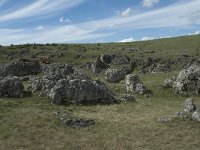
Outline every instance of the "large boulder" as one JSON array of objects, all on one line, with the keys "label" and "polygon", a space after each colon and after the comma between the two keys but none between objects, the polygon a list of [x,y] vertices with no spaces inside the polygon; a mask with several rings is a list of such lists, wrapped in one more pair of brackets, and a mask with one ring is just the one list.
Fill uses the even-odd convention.
[{"label": "large boulder", "polygon": [[61,65],[59,64],[48,64],[50,65],[43,66],[43,74],[45,75],[38,77],[32,78],[30,82],[32,82],[31,83],[28,88],[28,90],[32,91],[32,93],[38,91],[40,92],[40,96],[46,96],[56,84],[60,79],[90,79],[90,77],[89,77],[79,70],[76,69],[71,66],[70,66],[66,64]]},{"label": "large boulder", "polygon": [[176,82],[175,80],[173,88],[175,93],[176,94],[180,94],[185,95],[190,94],[188,95],[194,94],[198,94],[196,95],[200,94],[200,65],[193,65],[188,68],[181,71],[178,76]]},{"label": "large boulder", "polygon": [[35,60],[31,60],[29,61],[24,59],[23,61],[21,60],[17,62],[9,64],[1,64],[0,67],[0,76],[20,76],[35,75],[40,73],[41,71],[41,66],[39,62],[40,61]]},{"label": "large boulder", "polygon": [[24,87],[22,82],[19,78],[15,77],[4,77],[6,78],[0,77],[0,97],[23,97],[23,93]]},{"label": "large boulder", "polygon": [[133,74],[129,74],[128,76],[127,74],[126,81],[126,88],[129,93],[129,91],[131,92],[138,93],[142,95],[144,94],[148,94],[149,93],[149,89],[148,91],[147,89],[144,85],[140,80],[138,76],[139,75],[134,74],[133,76]]},{"label": "large boulder", "polygon": [[92,102],[90,101],[112,102],[114,101],[114,97],[113,96],[102,82],[98,80],[87,80],[75,79],[71,80],[61,79],[56,84],[51,90],[48,94],[48,95],[53,103],[59,104],[71,101],[79,102],[83,102],[87,101]]},{"label": "large boulder", "polygon": [[106,80],[111,83],[115,83],[119,82],[124,79],[126,74],[128,73],[126,69],[122,68],[118,69],[110,69],[108,68],[105,73],[105,80]]}]

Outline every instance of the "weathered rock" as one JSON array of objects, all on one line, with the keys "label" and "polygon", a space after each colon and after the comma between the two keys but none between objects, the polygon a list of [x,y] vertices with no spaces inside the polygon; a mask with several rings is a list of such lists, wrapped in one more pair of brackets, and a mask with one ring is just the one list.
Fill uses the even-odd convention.
[{"label": "weathered rock", "polygon": [[112,63],[117,65],[128,64],[130,63],[130,60],[128,56],[124,55],[122,55],[116,54],[112,59]]},{"label": "weathered rock", "polygon": [[19,78],[15,77],[6,77],[4,78],[0,78],[0,97],[23,97],[23,93],[24,87],[22,82]]},{"label": "weathered rock", "polygon": [[54,110],[54,115],[59,119],[64,126],[75,127],[87,127],[95,124],[95,121],[92,119],[75,118],[73,118],[69,117],[68,112],[67,114],[55,111]]},{"label": "weathered rock", "polygon": [[176,94],[180,94],[185,95],[190,94],[188,95],[194,94],[198,94],[196,95],[200,94],[200,65],[193,65],[188,68],[181,71],[178,76],[176,82],[175,80],[173,88],[175,93]]},{"label": "weathered rock", "polygon": [[108,64],[112,62],[112,56],[108,55],[101,55],[100,59],[102,59],[100,60],[106,64]]},{"label": "weathered rock", "polygon": [[111,83],[114,83],[119,82],[124,79],[126,74],[128,73],[127,70],[123,69],[125,68],[115,69],[110,69],[108,68],[105,73],[105,80],[106,80]]},{"label": "weathered rock", "polygon": [[163,87],[166,88],[173,88],[173,85],[176,80],[176,77],[171,77],[173,78],[166,79],[163,84]]},{"label": "weathered rock", "polygon": [[54,64],[43,65],[42,67],[42,71],[44,75],[49,74],[61,75],[61,76],[65,77],[65,76],[73,74],[75,71],[75,69],[73,68],[74,67],[66,64],[62,64],[52,63]]},{"label": "weathered rock", "polygon": [[43,66],[43,73],[44,75],[40,77],[38,77],[31,79],[31,85],[27,88],[33,92],[40,91],[40,96],[46,96],[56,84],[60,79],[90,79],[90,77],[89,77],[82,72],[76,69],[71,66],[65,65],[67,64],[62,65],[58,64],[51,64]]},{"label": "weathered rock", "polygon": [[92,63],[91,68],[93,73],[97,73],[101,72],[101,69],[107,69],[109,66],[103,62],[100,58],[99,56],[96,61],[97,62]]},{"label": "weathered rock", "polygon": [[120,101],[127,103],[125,102],[129,101],[135,101],[135,97],[133,95],[129,94],[125,94],[120,97]]},{"label": "weathered rock", "polygon": [[51,90],[48,94],[49,97],[53,103],[60,104],[67,102],[73,101],[78,102],[93,102],[97,101],[104,102],[114,102],[115,99],[114,98],[112,94],[101,81],[97,80],[87,80],[75,79],[71,80],[61,79],[56,84]]},{"label": "weathered rock", "polygon": [[144,85],[140,80],[138,76],[139,75],[133,74],[135,75],[130,74],[128,76],[127,74],[126,81],[126,87],[127,91],[128,91],[141,94],[141,95],[146,94],[150,93],[149,92],[149,90],[147,90],[147,89]]},{"label": "weathered rock", "polygon": [[190,112],[194,112],[196,109],[196,105],[194,104],[194,100],[191,98],[187,98],[189,99],[186,99],[184,108],[185,112],[190,113]]},{"label": "weathered rock", "polygon": [[34,60],[30,61],[19,61],[15,63],[8,64],[4,64],[0,65],[0,76],[20,76],[35,75],[40,73],[41,72],[41,68],[40,64],[37,60]]},{"label": "weathered rock", "polygon": [[155,73],[162,72],[166,73],[172,71],[171,67],[168,65],[163,65],[165,64],[162,65],[161,64],[157,65],[157,66],[153,68],[152,72]]},{"label": "weathered rock", "polygon": [[196,109],[196,110],[192,115],[192,119],[196,121],[200,122],[200,108]]}]

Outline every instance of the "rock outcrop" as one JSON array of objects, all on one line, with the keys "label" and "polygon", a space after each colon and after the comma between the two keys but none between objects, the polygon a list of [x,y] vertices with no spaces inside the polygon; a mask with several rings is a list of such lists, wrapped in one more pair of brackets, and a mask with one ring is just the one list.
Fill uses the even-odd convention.
[{"label": "rock outcrop", "polygon": [[98,80],[87,80],[75,79],[71,80],[61,79],[56,84],[51,90],[48,94],[48,95],[53,103],[60,104],[67,102],[73,101],[78,102],[100,102],[114,102],[114,98],[113,96],[102,82]]},{"label": "rock outcrop", "polygon": [[0,77],[0,97],[23,97],[23,93],[24,87],[22,82],[19,78],[15,77]]},{"label": "rock outcrop", "polygon": [[130,60],[128,56],[124,55],[117,54],[113,56],[112,61],[113,64],[117,65],[130,64]]},{"label": "rock outcrop", "polygon": [[100,73],[101,71],[101,69],[107,69],[109,66],[100,59],[100,58],[99,56],[95,62],[91,64],[91,69],[93,73]]},{"label": "rock outcrop", "polygon": [[65,65],[51,64],[50,66],[46,66],[43,70],[44,74],[43,76],[34,78],[31,80],[31,84],[28,89],[32,91],[33,92],[38,91],[40,92],[40,96],[48,96],[51,100],[54,103],[59,104],[72,101],[78,102],[87,101],[99,101],[112,102],[114,101],[114,97],[113,95],[100,80],[92,80],[91,78],[80,71],[67,65]]},{"label": "rock outcrop", "polygon": [[198,94],[196,95],[200,94],[200,65],[193,65],[188,68],[181,71],[178,76],[175,82],[174,83],[173,89],[174,89],[175,94],[189,95],[194,94]]},{"label": "rock outcrop", "polygon": [[111,83],[115,83],[119,82],[125,78],[125,75],[129,72],[127,70],[123,68],[117,69],[110,69],[108,68],[105,73],[105,80]]},{"label": "rock outcrop", "polygon": [[26,60],[25,62],[25,60],[21,60],[19,61],[14,63],[8,64],[1,64],[0,67],[0,76],[5,76],[3,77],[10,76],[20,76],[35,75],[40,73],[41,71],[41,66],[39,62],[40,61],[34,60],[29,60],[31,61]]},{"label": "rock outcrop", "polygon": [[147,89],[144,85],[140,80],[138,76],[139,75],[134,74],[133,76],[133,74],[129,74],[128,76],[127,74],[126,81],[126,88],[129,93],[129,91],[131,92],[138,93],[142,95],[147,94],[149,94],[149,90],[147,90]]},{"label": "rock outcrop", "polygon": [[100,58],[103,63],[108,64],[112,62],[112,56],[108,55],[101,55],[101,57]]}]

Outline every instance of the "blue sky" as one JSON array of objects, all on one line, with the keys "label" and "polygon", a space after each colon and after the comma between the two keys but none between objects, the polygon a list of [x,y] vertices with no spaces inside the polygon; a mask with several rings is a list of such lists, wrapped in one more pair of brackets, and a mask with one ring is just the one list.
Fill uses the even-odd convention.
[{"label": "blue sky", "polygon": [[171,37],[185,35],[200,34],[200,0],[14,0],[0,0],[0,45],[20,44],[31,43],[83,43],[106,42],[126,42],[142,40],[147,40],[159,38]]}]

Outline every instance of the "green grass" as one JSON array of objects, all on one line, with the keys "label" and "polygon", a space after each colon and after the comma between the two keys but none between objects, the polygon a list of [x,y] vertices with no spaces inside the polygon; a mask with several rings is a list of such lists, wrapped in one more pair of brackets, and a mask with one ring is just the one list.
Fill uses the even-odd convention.
[{"label": "green grass", "polygon": [[[183,111],[185,97],[175,96],[171,89],[163,89],[162,84],[165,79],[177,75],[180,71],[175,69],[172,73],[159,73],[155,74],[151,73],[138,75],[144,83],[154,94],[151,98],[146,98],[135,94],[136,102],[131,102],[108,105],[99,104],[95,105],[71,105],[67,106],[51,104],[46,97],[38,97],[38,94],[21,98],[0,98],[0,149],[4,150],[23,149],[39,150],[42,149],[86,149],[104,149],[108,150],[113,149],[117,150],[128,149],[150,149],[154,150],[167,149],[165,150],[174,149],[180,150],[199,149],[200,145],[199,137],[200,131],[200,124],[188,118],[184,119],[176,119],[170,122],[165,123],[161,123],[157,121],[159,117],[163,117],[172,115],[178,111]],[[25,48],[30,49],[31,53],[39,52],[41,48],[46,48],[52,51],[56,51],[60,49],[65,49],[65,57],[56,59],[56,62],[65,63],[75,63],[79,66],[88,61],[94,61],[93,55],[110,54],[117,52],[128,55],[133,59],[142,59],[149,56],[156,57],[160,57],[164,59],[175,59],[183,54],[187,54],[196,58],[199,58],[196,55],[200,48],[200,35],[190,36],[141,42],[125,43],[107,43],[98,45],[96,44],[82,44],[81,47],[85,47],[86,51],[79,51],[80,45],[75,44],[49,45],[38,45],[35,47],[32,45],[27,45],[7,47],[1,47],[0,50],[15,51]],[[72,117],[95,119],[96,124],[85,128],[75,127],[77,128],[65,127],[62,124],[53,114],[54,110],[62,112],[66,112]],[[91,77],[98,78],[102,81],[118,96],[126,93],[125,84],[124,80],[116,84],[110,84],[105,81],[104,76],[104,72]],[[10,60],[0,53],[0,62],[7,62],[14,61],[14,59]],[[77,59],[73,58],[78,54],[85,56],[81,59]],[[200,97],[195,97],[197,105],[200,105]],[[137,51],[130,52],[127,48],[135,48]],[[156,53],[145,53],[153,49]],[[91,73],[86,71],[88,74],[92,75]]]}]

